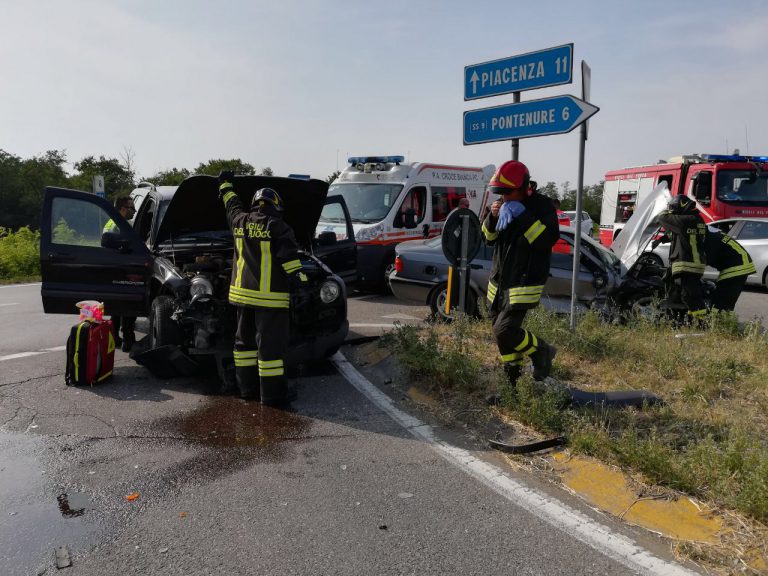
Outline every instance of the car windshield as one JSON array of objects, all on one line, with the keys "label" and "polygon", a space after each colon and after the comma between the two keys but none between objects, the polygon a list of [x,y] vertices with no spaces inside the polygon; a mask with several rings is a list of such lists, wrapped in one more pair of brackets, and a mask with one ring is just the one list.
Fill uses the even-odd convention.
[{"label": "car windshield", "polygon": [[717,188],[717,198],[722,201],[735,204],[756,205],[768,205],[768,171],[759,172],[755,170],[738,170],[724,169],[717,172],[716,184]]},{"label": "car windshield", "polygon": [[368,223],[378,222],[387,215],[403,189],[403,185],[399,184],[369,183],[335,183],[329,188],[328,195],[338,194],[344,198],[353,222]]}]

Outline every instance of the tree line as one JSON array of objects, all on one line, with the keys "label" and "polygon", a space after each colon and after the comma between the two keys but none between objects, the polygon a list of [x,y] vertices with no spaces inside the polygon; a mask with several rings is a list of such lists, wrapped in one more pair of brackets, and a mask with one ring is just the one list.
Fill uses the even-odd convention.
[{"label": "tree line", "polygon": [[[68,173],[65,166],[69,164],[65,150],[51,150],[40,155],[25,159],[0,149],[0,228],[15,230],[25,226],[38,229],[43,196],[47,185],[88,191],[92,190],[92,180],[94,175],[103,175],[105,192],[109,199],[128,194],[143,180],[158,185],[177,185],[192,174],[216,175],[222,170],[231,170],[239,174],[254,175],[258,172],[253,165],[238,159],[212,159],[199,164],[194,170],[175,167],[160,171],[151,176],[138,177],[134,165],[133,152],[126,148],[119,158],[100,156],[87,156],[72,164],[74,172]],[[548,182],[539,190],[548,196],[561,199],[563,211],[575,209],[576,190],[566,181],[559,187],[553,182]],[[603,187],[602,183],[584,188],[583,206],[595,222],[599,221]],[[271,167],[264,167],[257,173],[269,176],[274,175]],[[331,183],[339,175],[337,170],[325,179]]]}]

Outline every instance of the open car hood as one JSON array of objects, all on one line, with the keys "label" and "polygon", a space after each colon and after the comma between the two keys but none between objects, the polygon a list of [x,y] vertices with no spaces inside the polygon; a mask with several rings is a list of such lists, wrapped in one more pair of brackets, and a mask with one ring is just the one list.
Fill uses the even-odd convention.
[{"label": "open car hood", "polygon": [[672,197],[666,182],[661,182],[636,207],[633,214],[613,242],[611,249],[619,258],[627,269],[631,269],[634,264],[647,247],[659,229],[658,215],[665,210]]},{"label": "open car hood", "polygon": [[[260,188],[269,187],[277,191],[284,203],[284,218],[294,231],[299,246],[305,250],[310,251],[313,236],[328,192],[328,183],[318,180],[302,180],[291,178],[243,175],[234,177],[234,190],[242,201],[244,209],[249,210],[253,194]],[[180,184],[168,206],[153,243],[156,246],[175,237],[192,233],[228,230],[223,202],[218,197],[218,179],[212,176],[198,175],[187,178]]]}]

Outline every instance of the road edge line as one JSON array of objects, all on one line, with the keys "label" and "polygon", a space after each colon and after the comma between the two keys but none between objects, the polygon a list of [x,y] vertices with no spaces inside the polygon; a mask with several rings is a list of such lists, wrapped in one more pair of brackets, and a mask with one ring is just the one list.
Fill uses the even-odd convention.
[{"label": "road edge line", "polygon": [[532,513],[538,512],[537,517],[628,568],[641,573],[663,576],[691,576],[697,574],[679,564],[659,558],[622,534],[615,534],[609,528],[553,497],[540,492],[509,476],[501,469],[477,458],[468,451],[449,444],[435,437],[433,428],[396,407],[392,399],[377,388],[351,364],[341,352],[329,358],[341,375],[362,394],[415,437],[427,443],[446,460],[477,479],[497,493],[524,510]]}]

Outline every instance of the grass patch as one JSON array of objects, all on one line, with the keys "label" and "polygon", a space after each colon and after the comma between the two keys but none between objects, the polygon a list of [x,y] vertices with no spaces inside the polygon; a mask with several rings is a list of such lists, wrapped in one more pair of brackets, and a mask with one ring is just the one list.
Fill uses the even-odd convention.
[{"label": "grass patch", "polygon": [[383,339],[410,374],[439,388],[442,393],[477,396],[495,392],[502,395],[502,409],[515,419],[548,434],[566,434],[572,450],[597,457],[643,475],[650,482],[675,489],[768,523],[768,340],[758,325],[739,326],[732,315],[717,317],[705,328],[677,328],[665,323],[658,325],[639,317],[624,324],[608,324],[592,313],[580,317],[575,333],[570,331],[568,319],[538,308],[529,313],[525,327],[559,348],[552,375],[567,385],[594,391],[640,389],[653,392],[665,399],[666,405],[643,409],[577,409],[569,407],[562,392],[523,376],[514,390],[506,384],[488,319],[457,318],[451,325],[403,326]]}]

